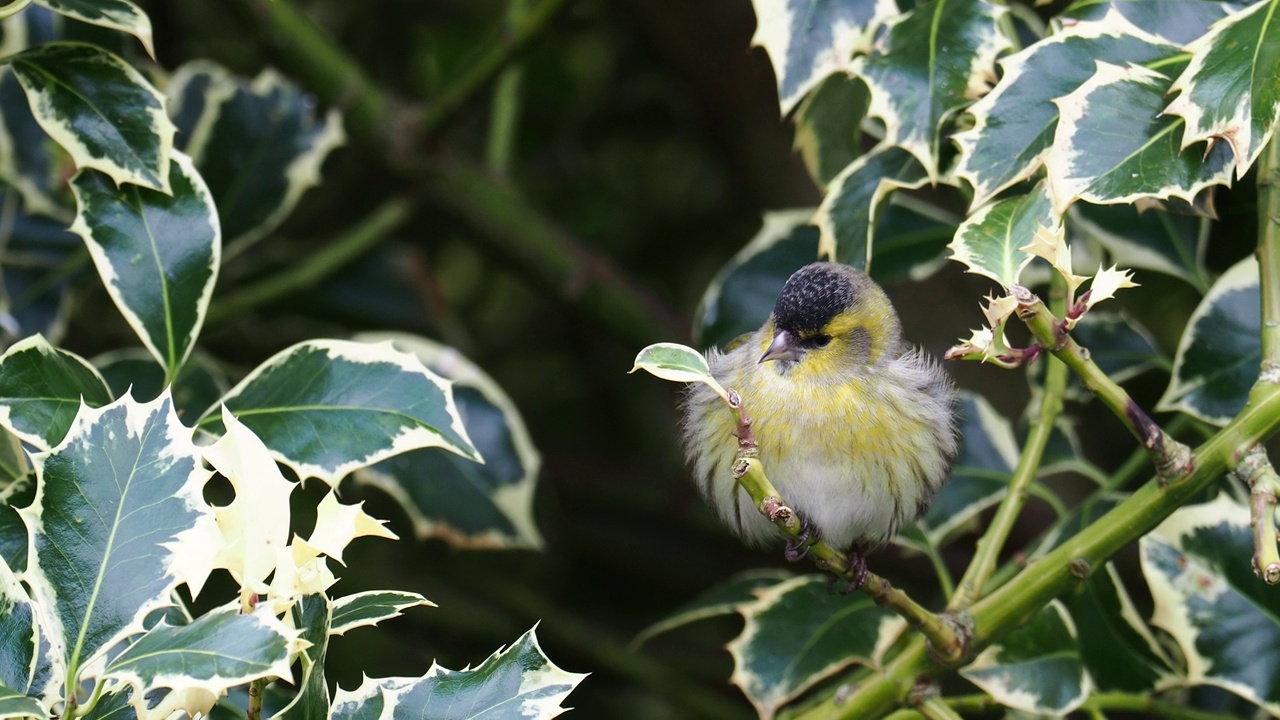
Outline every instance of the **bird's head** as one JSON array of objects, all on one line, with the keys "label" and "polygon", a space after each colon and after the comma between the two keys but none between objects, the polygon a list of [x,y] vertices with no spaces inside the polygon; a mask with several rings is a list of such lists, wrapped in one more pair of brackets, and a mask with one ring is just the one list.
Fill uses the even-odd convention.
[{"label": "bird's head", "polygon": [[759,362],[777,361],[789,372],[824,374],[852,371],[894,358],[901,352],[903,342],[900,323],[895,310],[881,288],[864,273],[850,266],[832,262],[816,262],[801,268],[788,279],[777,299],[771,318],[772,334]]}]

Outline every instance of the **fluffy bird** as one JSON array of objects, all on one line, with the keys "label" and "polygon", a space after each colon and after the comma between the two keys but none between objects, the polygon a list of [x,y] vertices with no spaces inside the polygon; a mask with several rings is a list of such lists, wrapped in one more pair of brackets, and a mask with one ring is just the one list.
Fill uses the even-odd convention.
[{"label": "fluffy bird", "polygon": [[[706,354],[711,373],[722,386],[739,391],[759,445],[759,457],[771,482],[806,524],[800,543],[788,542],[788,559],[803,558],[813,531],[834,546],[847,548],[854,588],[866,580],[866,553],[885,544],[903,525],[921,516],[945,481],[957,449],[954,386],[939,364],[906,342],[897,313],[881,288],[863,272],[844,264],[817,261],[798,270],[786,282],[766,323],[754,332]],[[692,384],[684,404],[683,438],[686,456],[701,493],[732,530],[750,545],[761,546],[779,537],[777,529],[763,517],[730,473],[737,451],[735,419],[720,397],[704,384]]]}]

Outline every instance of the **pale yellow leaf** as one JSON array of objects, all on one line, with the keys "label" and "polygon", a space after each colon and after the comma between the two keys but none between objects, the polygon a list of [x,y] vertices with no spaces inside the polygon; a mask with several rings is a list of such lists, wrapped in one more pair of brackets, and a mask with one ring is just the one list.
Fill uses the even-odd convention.
[{"label": "pale yellow leaf", "polygon": [[392,539],[398,539],[396,535],[383,526],[383,522],[374,518],[363,512],[361,503],[350,505],[341,504],[338,500],[336,493],[331,491],[318,505],[316,525],[307,543],[332,558],[344,564],[342,557],[343,550],[354,538],[362,536],[374,536]]},{"label": "pale yellow leaf", "polygon": [[1114,297],[1114,293],[1119,289],[1136,287],[1140,286],[1132,280],[1132,272],[1127,270],[1118,270],[1114,264],[1111,268],[1099,271],[1095,276],[1091,284],[1088,298],[1086,303],[1088,308],[1092,308],[1098,302]]}]

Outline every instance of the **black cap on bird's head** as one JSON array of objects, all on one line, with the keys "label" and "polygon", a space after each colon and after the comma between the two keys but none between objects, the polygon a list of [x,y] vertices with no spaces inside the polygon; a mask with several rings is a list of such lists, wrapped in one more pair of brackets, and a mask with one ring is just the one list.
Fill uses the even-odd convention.
[{"label": "black cap on bird's head", "polygon": [[774,336],[760,362],[775,360],[797,360],[806,350],[825,347],[836,333],[855,333],[859,345],[867,346],[866,327],[845,328],[831,322],[843,314],[850,318],[872,321],[867,312],[897,325],[896,316],[879,286],[864,273],[848,265],[832,262],[814,262],[798,270],[787,280],[776,301],[772,315]]}]

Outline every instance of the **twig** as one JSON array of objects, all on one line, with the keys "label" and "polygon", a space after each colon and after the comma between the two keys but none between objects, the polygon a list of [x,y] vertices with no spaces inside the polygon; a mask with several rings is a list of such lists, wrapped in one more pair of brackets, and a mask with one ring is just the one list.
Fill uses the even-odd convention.
[{"label": "twig", "polygon": [[1255,446],[1246,452],[1233,474],[1250,487],[1251,524],[1253,532],[1254,552],[1252,563],[1255,574],[1269,584],[1274,585],[1280,582],[1280,549],[1277,545],[1277,531],[1275,521],[1277,497],[1280,492],[1280,478],[1268,458],[1263,446]]},{"label": "twig", "polygon": [[[955,665],[967,657],[971,625],[964,613],[937,615],[920,606],[904,592],[891,586],[888,581],[872,573],[868,573],[859,589],[879,606],[897,613],[928,639],[930,650],[937,663]],[[803,531],[799,519],[770,482],[758,457],[758,450],[751,426],[752,422],[741,397],[734,389],[728,389],[729,404],[737,420],[739,445],[738,458],[733,467],[734,478],[753,500],[761,514],[790,537],[798,539]],[[820,539],[809,546],[807,555],[822,569],[848,581],[853,580],[845,553]]]},{"label": "twig", "polygon": [[995,571],[999,555],[1023,507],[1030,488],[1040,467],[1043,455],[1055,423],[1062,411],[1067,378],[1067,366],[1055,359],[1048,359],[1039,411],[1032,425],[1007,491],[987,529],[977,543],[975,554],[948,605],[948,609],[966,608],[982,595],[985,585]]},{"label": "twig", "polygon": [[1165,433],[1129,395],[1093,362],[1088,351],[1077,344],[1066,330],[1064,322],[1049,311],[1040,298],[1024,287],[1015,285],[1010,290],[1010,295],[1018,301],[1017,313],[1041,346],[1064,363],[1079,377],[1086,389],[1096,395],[1121,421],[1142,444],[1155,466],[1157,474],[1162,481],[1169,482],[1187,476],[1194,468],[1194,459],[1189,449]]},{"label": "twig", "polygon": [[1263,375],[1280,375],[1280,143],[1271,140],[1260,156],[1257,173],[1258,241],[1257,255],[1260,269],[1263,324],[1261,330],[1262,354],[1261,371]]}]

